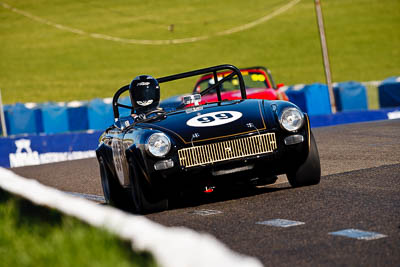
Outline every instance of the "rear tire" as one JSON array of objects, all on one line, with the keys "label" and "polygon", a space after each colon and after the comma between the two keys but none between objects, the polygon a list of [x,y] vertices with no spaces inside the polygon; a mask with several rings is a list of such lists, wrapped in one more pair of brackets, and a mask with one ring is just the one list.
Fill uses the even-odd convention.
[{"label": "rear tire", "polygon": [[296,169],[288,173],[287,172],[287,176],[288,180],[292,187],[296,187],[312,185],[318,184],[320,182],[321,172],[320,161],[318,151],[314,137],[311,131],[310,136],[311,140],[310,141],[310,150],[305,161]]},{"label": "rear tire", "polygon": [[139,172],[133,164],[131,164],[130,168],[131,190],[131,194],[134,208],[133,212],[139,214],[146,214],[155,212],[159,211],[163,211],[168,209],[168,198],[162,193],[156,192],[143,176]]},{"label": "rear tire", "polygon": [[127,190],[123,188],[112,174],[110,170],[109,170],[104,162],[103,158],[100,157],[99,160],[101,180],[102,187],[105,200],[106,204],[112,205],[118,208],[126,210],[129,205],[129,201],[128,194]]}]

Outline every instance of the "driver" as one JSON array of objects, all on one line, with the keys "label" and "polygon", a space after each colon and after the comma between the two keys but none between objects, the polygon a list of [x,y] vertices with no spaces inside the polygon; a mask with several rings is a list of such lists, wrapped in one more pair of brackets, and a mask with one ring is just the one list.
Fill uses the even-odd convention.
[{"label": "driver", "polygon": [[132,116],[133,118],[140,117],[145,118],[147,113],[160,108],[158,107],[160,100],[160,88],[157,80],[151,76],[147,75],[141,75],[134,78],[130,84],[129,89],[130,97],[132,105],[134,109]]}]

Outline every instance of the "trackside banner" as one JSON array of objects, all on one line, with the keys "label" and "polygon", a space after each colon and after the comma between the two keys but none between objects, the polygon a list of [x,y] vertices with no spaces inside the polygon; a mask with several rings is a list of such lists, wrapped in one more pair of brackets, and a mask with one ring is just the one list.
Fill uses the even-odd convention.
[{"label": "trackside banner", "polygon": [[5,167],[18,167],[43,164],[71,160],[95,157],[95,150],[98,144],[98,140],[102,132],[98,131],[94,132],[58,134],[50,135],[33,135],[13,137],[4,138],[0,138],[0,166]]}]

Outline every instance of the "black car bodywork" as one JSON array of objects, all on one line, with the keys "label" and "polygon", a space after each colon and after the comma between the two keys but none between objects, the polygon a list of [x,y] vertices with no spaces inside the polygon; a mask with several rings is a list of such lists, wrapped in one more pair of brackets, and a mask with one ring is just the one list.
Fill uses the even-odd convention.
[{"label": "black car bodywork", "polygon": [[[179,192],[187,190],[211,191],[215,188],[238,182],[259,185],[274,183],[278,174],[286,174],[291,185],[295,187],[315,184],[319,183],[321,174],[318,152],[307,115],[300,111],[298,107],[289,102],[254,99],[246,99],[246,89],[239,70],[231,65],[221,65],[156,79],[161,85],[166,82],[213,72],[215,84],[199,93],[203,95],[214,89],[218,89],[223,82],[233,77],[237,78],[241,88],[242,100],[220,101],[199,106],[195,101],[183,103],[176,110],[168,112],[157,110],[139,118],[120,118],[118,107],[132,109],[132,107],[118,103],[119,96],[130,87],[125,86],[118,90],[113,99],[115,124],[106,130],[100,138],[100,143],[96,151],[100,167],[103,191],[106,201],[120,207],[130,206],[134,212],[145,213],[168,208],[168,199]],[[221,80],[217,80],[218,71],[233,72]],[[154,155],[153,149],[157,153],[162,150],[164,155]]]}]

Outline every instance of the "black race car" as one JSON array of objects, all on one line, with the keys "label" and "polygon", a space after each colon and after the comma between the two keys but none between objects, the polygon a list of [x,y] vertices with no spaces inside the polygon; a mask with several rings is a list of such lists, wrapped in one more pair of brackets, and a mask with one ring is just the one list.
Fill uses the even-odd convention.
[{"label": "black race car", "polygon": [[[197,94],[184,97],[181,105],[174,110],[168,112],[156,107],[143,113],[136,112],[141,108],[135,108],[134,103],[130,106],[117,102],[123,92],[130,91],[131,84],[120,88],[113,97],[113,107],[115,124],[107,129],[100,138],[100,143],[96,151],[100,167],[101,181],[106,202],[122,208],[130,207],[136,213],[146,213],[168,209],[168,200],[185,191],[198,191],[211,192],[235,183],[258,185],[275,183],[278,174],[286,174],[290,184],[295,187],[318,184],[321,176],[320,163],[317,147],[310,126],[308,116],[295,105],[287,101],[276,101],[256,99],[247,99],[245,85],[240,70],[231,65],[221,65],[155,79],[160,84],[181,79],[211,73],[215,80],[214,84]],[[233,78],[237,79],[242,97],[238,100],[222,100],[219,89],[224,82]],[[201,96],[216,89],[218,98],[215,102],[202,104]],[[121,118],[119,108],[127,108],[131,115]],[[159,99],[138,101],[142,105],[158,103]],[[219,72],[224,72],[224,79],[217,79]],[[136,101],[133,97],[131,92],[131,101]],[[145,81],[138,85],[147,85]]]}]

